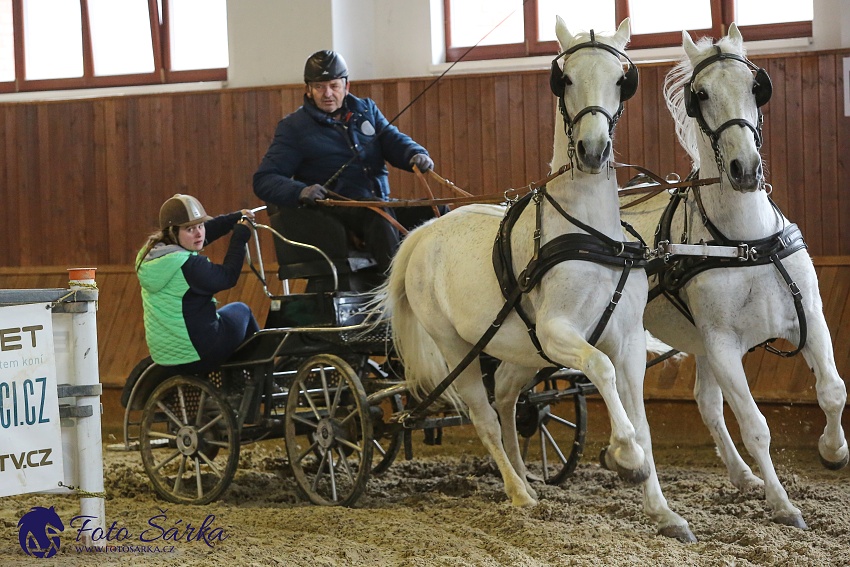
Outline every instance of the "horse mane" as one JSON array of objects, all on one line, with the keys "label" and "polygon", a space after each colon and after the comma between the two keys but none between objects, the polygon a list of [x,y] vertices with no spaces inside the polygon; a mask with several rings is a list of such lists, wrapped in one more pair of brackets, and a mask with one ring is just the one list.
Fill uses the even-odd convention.
[{"label": "horse mane", "polygon": [[[698,146],[699,127],[696,120],[688,116],[685,106],[684,93],[693,72],[694,66],[687,55],[684,55],[665,77],[663,89],[664,99],[674,121],[677,137],[681,145],[692,159],[693,169],[700,169],[700,160]],[[744,48],[738,48],[730,38],[724,36],[717,44],[723,52],[730,52],[745,56]],[[708,37],[703,37],[695,44],[701,51],[700,61],[711,54],[709,50],[713,44],[712,39]]]}]

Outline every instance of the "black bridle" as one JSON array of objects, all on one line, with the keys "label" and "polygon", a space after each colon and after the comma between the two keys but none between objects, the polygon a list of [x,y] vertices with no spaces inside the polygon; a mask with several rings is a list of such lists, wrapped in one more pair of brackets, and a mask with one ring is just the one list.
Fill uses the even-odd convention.
[{"label": "black bridle", "polygon": [[[550,87],[553,93],[558,98],[560,111],[564,121],[564,128],[568,138],[570,155],[574,155],[573,126],[586,114],[594,115],[598,112],[605,116],[608,122],[609,137],[612,133],[624,109],[623,103],[635,94],[638,86],[638,69],[626,54],[612,46],[596,41],[594,30],[590,30],[590,40],[576,45],[558,54],[552,61],[550,77]],[[565,88],[571,83],[557,63],[560,58],[566,58],[577,51],[586,48],[596,48],[604,50],[612,54],[619,59],[624,58],[628,63],[627,69],[617,83],[620,87],[620,101],[618,109],[613,115],[601,106],[588,106],[579,111],[574,117],[570,117],[565,105]]]},{"label": "black bridle", "polygon": [[[715,155],[715,160],[720,172],[724,171],[719,148],[719,138],[722,132],[735,125],[747,128],[753,133],[757,149],[762,147],[763,139],[762,133],[763,121],[763,115],[760,108],[770,100],[772,93],[772,84],[767,72],[744,57],[736,54],[722,52],[718,46],[714,46],[716,53],[700,62],[694,69],[691,78],[684,91],[684,99],[687,115],[696,119],[702,132],[708,137]],[[756,125],[743,118],[733,118],[723,123],[714,130],[706,122],[701,109],[700,102],[707,99],[708,95],[702,90],[694,92],[694,83],[698,75],[709,66],[724,60],[738,61],[746,65],[755,72],[753,91],[757,108],[758,120]]]}]

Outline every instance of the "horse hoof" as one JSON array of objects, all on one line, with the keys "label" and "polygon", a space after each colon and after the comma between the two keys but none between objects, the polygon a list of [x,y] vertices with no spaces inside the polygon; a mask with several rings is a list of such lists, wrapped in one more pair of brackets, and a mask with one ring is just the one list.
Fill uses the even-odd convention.
[{"label": "horse hoof", "polygon": [[604,469],[609,470],[613,470],[613,467],[609,465],[606,459],[608,451],[608,446],[602,448],[600,452],[599,459],[600,464]]},{"label": "horse hoof", "polygon": [[795,514],[782,514],[774,515],[773,520],[777,524],[789,526],[803,530],[807,530],[808,526],[803,519],[801,514]]},{"label": "horse hoof", "polygon": [[698,541],[687,525],[681,526],[677,526],[668,526],[660,529],[658,533],[663,536],[680,541],[682,543],[695,543]]},{"label": "horse hoof", "polygon": [[839,461],[829,461],[819,454],[819,458],[821,463],[826,469],[833,470],[838,470],[842,469],[848,465],[848,461],[850,461],[850,454],[845,455],[843,459]]},{"label": "horse hoof", "polygon": [[521,498],[519,497],[512,499],[512,506],[520,508],[528,508],[536,506],[539,503],[534,499],[529,496],[526,498]]},{"label": "horse hoof", "polygon": [[644,465],[637,469],[626,469],[618,465],[616,468],[617,473],[620,478],[626,482],[637,485],[644,482],[650,476],[650,466],[645,462]]}]

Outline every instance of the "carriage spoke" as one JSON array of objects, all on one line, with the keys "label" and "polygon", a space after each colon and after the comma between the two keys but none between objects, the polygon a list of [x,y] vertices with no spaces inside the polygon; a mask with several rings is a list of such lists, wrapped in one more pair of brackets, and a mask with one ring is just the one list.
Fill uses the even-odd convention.
[{"label": "carriage spoke", "polygon": [[549,441],[562,463],[563,464],[567,464],[567,459],[562,452],[554,438],[549,431],[547,427],[543,424],[540,425],[541,437],[545,435],[546,439]]},{"label": "carriage spoke", "polygon": [[207,395],[205,390],[201,390],[200,396],[198,404],[198,409],[195,422],[196,427],[200,427],[202,419],[203,414],[203,410]]},{"label": "carriage spoke", "polygon": [[196,478],[197,496],[199,499],[203,497],[203,492],[201,472],[199,460],[196,456],[193,461],[194,461],[195,468],[196,474]]},{"label": "carriage spoke", "polygon": [[337,442],[348,447],[359,454],[361,454],[363,449],[360,445],[351,442],[345,439],[341,438],[336,438]]},{"label": "carriage spoke", "polygon": [[318,427],[318,423],[313,420],[307,419],[298,414],[294,414],[290,416],[294,421],[310,427],[315,431]]},{"label": "carriage spoke", "polygon": [[372,442],[375,449],[380,453],[382,457],[386,456],[386,452],[385,450],[378,440],[373,438]]},{"label": "carriage spoke", "polygon": [[179,427],[182,427],[187,424],[180,421],[171,411],[168,407],[164,405],[161,401],[157,400],[156,404],[163,413],[172,421]]},{"label": "carriage spoke", "polygon": [[185,473],[185,467],[188,456],[183,455],[177,472],[173,489],[173,493],[179,493],[182,481],[183,474]]},{"label": "carriage spoke", "polygon": [[205,425],[197,430],[198,434],[202,434],[208,430],[214,425],[223,419],[224,419],[224,415],[220,414],[213,419]]},{"label": "carriage spoke", "polygon": [[331,407],[331,402],[329,393],[329,389],[327,379],[326,370],[324,366],[320,366],[319,371],[320,376],[322,384],[322,389],[325,400],[325,406],[329,408]]},{"label": "carriage spoke", "polygon": [[[312,484],[312,488],[313,492],[317,491],[319,481],[322,475],[322,473],[327,462],[330,451],[322,451],[322,457],[320,460],[317,472]],[[332,465],[331,466],[331,475],[332,473]],[[332,463],[332,456],[330,459]]]},{"label": "carriage spoke", "polygon": [[174,452],[161,462],[155,466],[153,470],[158,471],[164,466],[170,462],[175,458],[180,455],[180,450],[175,450]]},{"label": "carriage spoke", "polygon": [[227,441],[211,440],[206,440],[205,443],[207,444],[226,449],[230,447],[230,445]]},{"label": "carriage spoke", "polygon": [[298,385],[299,387],[298,389],[304,394],[304,398],[313,412],[317,420],[321,419],[320,413],[312,398],[309,393],[308,389],[305,384],[303,380],[300,380]]},{"label": "carriage spoke", "polygon": [[542,433],[542,424],[539,438],[540,440],[540,446],[542,466],[544,482],[548,482],[549,478],[548,462],[548,458],[546,445],[544,436]]},{"label": "carriage spoke", "polygon": [[342,468],[344,468],[351,483],[354,483],[355,479],[349,464],[344,454],[339,450],[340,457],[340,461],[342,465]]},{"label": "carriage spoke", "polygon": [[208,458],[203,452],[199,452],[198,454],[207,466],[211,467],[210,468],[218,478],[223,478],[223,474],[216,464]]},{"label": "carriage spoke", "polygon": [[314,453],[314,452],[318,446],[318,441],[314,441],[307,449],[297,456],[296,461],[300,463],[307,455]]},{"label": "carriage spoke", "polygon": [[330,478],[331,486],[332,501],[336,501],[338,500],[336,481],[335,468],[332,450],[327,451],[329,467],[328,469]]},{"label": "carriage spoke", "polygon": [[578,429],[576,424],[558,416],[550,413],[548,418],[557,422],[569,428],[574,429]]},{"label": "carriage spoke", "polygon": [[182,386],[178,386],[177,390],[179,401],[181,414],[182,414],[184,424],[188,424],[189,422],[187,413],[185,397],[184,392]]},{"label": "carriage spoke", "polygon": [[171,434],[163,432],[155,431],[152,430],[147,433],[151,437],[158,438],[162,438],[172,440],[176,440],[176,435]]}]

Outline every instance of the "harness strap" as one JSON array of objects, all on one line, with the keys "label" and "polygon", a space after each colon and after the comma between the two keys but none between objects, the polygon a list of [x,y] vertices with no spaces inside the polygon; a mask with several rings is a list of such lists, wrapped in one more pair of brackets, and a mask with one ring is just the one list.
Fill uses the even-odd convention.
[{"label": "harness strap", "polygon": [[802,295],[796,283],[792,279],[777,254],[773,254],[770,258],[788,286],[791,292],[797,315],[800,329],[798,347],[791,351],[783,351],[774,347],[770,344],[771,340],[766,341],[759,346],[763,346],[767,351],[785,358],[789,358],[794,356],[799,353],[806,344],[807,336],[807,326],[805,314],[802,304]]}]

